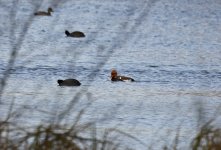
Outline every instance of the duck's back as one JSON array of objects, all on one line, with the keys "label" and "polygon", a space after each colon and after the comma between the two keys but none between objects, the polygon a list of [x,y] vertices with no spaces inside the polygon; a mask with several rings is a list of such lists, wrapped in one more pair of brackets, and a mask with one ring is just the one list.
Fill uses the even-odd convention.
[{"label": "duck's back", "polygon": [[85,37],[85,34],[84,33],[79,31],[74,31],[76,32],[72,32],[71,35],[73,37]]},{"label": "duck's back", "polygon": [[[62,82],[59,83],[59,86],[80,86],[81,84],[78,80],[74,79],[65,79],[67,80],[62,80]],[[60,80],[60,81],[61,81],[61,80]]]},{"label": "duck's back", "polygon": [[38,16],[36,15],[46,16],[50,16],[51,14],[47,12],[40,11],[33,14],[35,15]]},{"label": "duck's back", "polygon": [[131,81],[135,81],[133,78],[124,76],[119,76],[120,79],[125,81],[126,80]]}]

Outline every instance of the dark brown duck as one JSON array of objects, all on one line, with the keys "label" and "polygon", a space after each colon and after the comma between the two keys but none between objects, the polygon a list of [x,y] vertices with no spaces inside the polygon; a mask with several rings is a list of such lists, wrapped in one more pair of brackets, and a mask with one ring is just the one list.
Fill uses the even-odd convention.
[{"label": "dark brown duck", "polygon": [[53,9],[50,7],[49,7],[47,12],[41,11],[35,12],[34,15],[39,16],[51,16],[51,12],[53,12]]},{"label": "dark brown duck", "polygon": [[80,86],[81,84],[78,80],[74,79],[67,79],[63,80],[59,79],[60,80],[57,80],[58,85],[61,86]]},{"label": "dark brown duck", "polygon": [[85,37],[85,34],[84,33],[79,31],[75,31],[70,33],[70,32],[66,30],[65,33],[67,36],[68,37],[73,37],[80,38]]}]

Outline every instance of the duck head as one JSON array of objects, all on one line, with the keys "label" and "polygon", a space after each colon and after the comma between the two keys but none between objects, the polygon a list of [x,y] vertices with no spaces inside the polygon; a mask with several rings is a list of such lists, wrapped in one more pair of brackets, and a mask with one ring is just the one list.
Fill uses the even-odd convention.
[{"label": "duck head", "polygon": [[48,9],[48,12],[54,12],[52,8],[50,6]]},{"label": "duck head", "polygon": [[111,72],[111,78],[116,78],[117,76],[117,72],[114,68]]},{"label": "duck head", "polygon": [[61,79],[57,80],[57,82],[60,86],[63,82],[63,80],[59,80]]},{"label": "duck head", "polygon": [[66,30],[65,31],[66,36],[70,36],[70,32]]}]

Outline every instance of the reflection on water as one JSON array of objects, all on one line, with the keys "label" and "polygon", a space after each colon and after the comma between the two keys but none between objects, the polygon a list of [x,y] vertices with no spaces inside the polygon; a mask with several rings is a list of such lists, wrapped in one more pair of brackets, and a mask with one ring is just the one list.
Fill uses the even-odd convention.
[{"label": "reflection on water", "polygon": [[[35,17],[29,28],[19,51],[4,93],[0,110],[2,115],[7,114],[12,101],[14,101],[14,109],[22,112],[17,115],[16,121],[26,125],[33,125],[57,120],[59,114],[70,108],[65,117],[65,122],[72,123],[79,110],[86,109],[82,122],[97,121],[98,131],[108,127],[116,127],[137,137],[148,145],[158,141],[163,145],[172,141],[179,126],[181,126],[180,137],[180,143],[187,145],[190,141],[199,124],[198,107],[203,107],[201,124],[215,116],[220,107],[221,87],[221,72],[220,67],[221,61],[220,32],[220,3],[209,3],[205,0],[199,3],[195,1],[190,4],[186,1],[155,1],[134,1],[130,0],[101,2],[97,0],[93,0],[90,4],[85,0],[76,2],[68,1],[54,8],[55,13],[50,17]],[[16,18],[15,37],[11,37],[10,33],[11,23],[7,18],[11,5],[5,2],[0,6],[1,20],[7,20],[0,27],[0,43],[0,78],[5,70],[12,46],[18,41],[25,22],[33,13],[33,5],[28,2],[19,3]],[[112,68],[118,69],[119,74],[129,76],[135,79],[134,83],[126,82],[114,83],[110,82],[110,72]],[[82,87],[58,87],[56,80],[67,78],[75,78],[81,81]],[[71,31],[79,30],[84,32],[87,36],[82,39],[66,38],[64,33],[66,29]],[[79,95],[79,100],[75,102],[75,95]],[[138,146],[134,144],[137,149],[143,149]],[[207,8],[206,14],[203,8]]]}]

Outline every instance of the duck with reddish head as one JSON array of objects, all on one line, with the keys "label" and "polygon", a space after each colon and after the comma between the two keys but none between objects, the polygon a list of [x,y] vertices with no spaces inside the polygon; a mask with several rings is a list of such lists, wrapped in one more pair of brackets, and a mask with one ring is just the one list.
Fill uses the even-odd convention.
[{"label": "duck with reddish head", "polygon": [[116,70],[114,68],[111,72],[111,81],[135,81],[133,78],[125,76],[119,76]]}]

